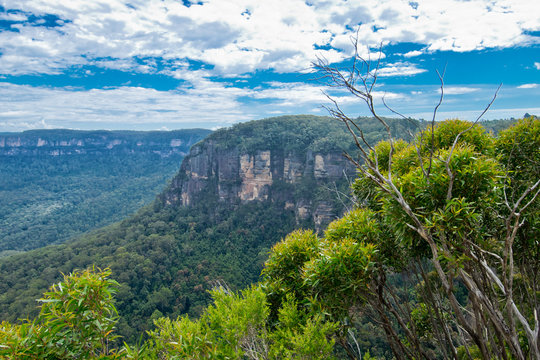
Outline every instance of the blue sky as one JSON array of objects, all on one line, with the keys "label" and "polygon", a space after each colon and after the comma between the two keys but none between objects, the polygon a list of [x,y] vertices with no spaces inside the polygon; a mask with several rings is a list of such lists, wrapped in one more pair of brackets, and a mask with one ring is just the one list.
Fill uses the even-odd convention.
[{"label": "blue sky", "polygon": [[350,96],[315,80],[310,64],[321,56],[333,64],[346,67],[353,53],[350,37],[358,34],[360,55],[375,57],[382,44],[380,75],[375,93],[380,114],[389,114],[379,102],[383,94],[390,105],[405,115],[418,118],[430,118],[438,98],[439,80],[435,71],[445,69],[445,98],[437,119],[454,118],[474,119],[490,101],[499,83],[503,85],[486,119],[521,117],[524,113],[540,114],[540,3],[529,0],[425,0],[421,1],[381,0],[307,0],[205,0],[201,1],[143,0],[124,1],[114,0],[0,0],[0,131],[19,131],[36,128],[111,129],[172,129],[198,127],[216,128],[243,121],[287,114],[327,114],[321,105],[329,105],[322,91],[330,92],[351,116],[368,115],[367,106]]}]

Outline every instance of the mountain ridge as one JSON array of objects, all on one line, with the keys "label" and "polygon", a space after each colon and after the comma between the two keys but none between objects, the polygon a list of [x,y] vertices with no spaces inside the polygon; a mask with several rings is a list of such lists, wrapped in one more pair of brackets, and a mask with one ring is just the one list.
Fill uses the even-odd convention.
[{"label": "mountain ridge", "polygon": [[[300,146],[285,148],[268,143],[252,145],[251,148],[237,144],[219,142],[223,139],[219,133],[211,135],[203,141],[193,146],[189,154],[185,158],[177,175],[173,178],[169,187],[160,197],[164,204],[171,206],[191,206],[199,197],[211,194],[217,198],[218,202],[232,204],[243,204],[253,201],[269,201],[282,203],[284,210],[294,209],[297,224],[310,218],[319,230],[340,214],[340,209],[327,199],[313,199],[311,195],[298,193],[294,186],[307,181],[312,181],[314,188],[323,183],[328,184],[353,176],[355,171],[354,167],[342,154],[343,150],[348,150],[353,143],[344,141],[341,149],[338,143],[325,149],[312,147],[319,138],[306,141]],[[265,133],[278,122],[286,129],[273,134],[283,138],[278,141],[284,145],[290,143],[290,138],[298,135],[286,132],[287,122],[291,119],[302,124],[300,126],[309,132],[315,118],[307,118],[299,116],[292,118],[274,118],[251,124],[240,125],[235,129],[226,130],[230,135],[227,140],[235,137],[237,129],[253,126],[259,126],[265,128],[260,132]],[[330,119],[321,117],[317,126],[321,126]],[[346,136],[344,131],[340,136]],[[329,136],[332,132],[324,134]]]},{"label": "mountain ridge", "polygon": [[[259,198],[255,201],[242,201],[239,197],[219,199],[218,170],[199,190],[190,194],[193,200],[188,207],[176,201],[181,198],[183,182],[192,179],[185,171],[191,169],[185,165],[177,175],[177,179],[150,204],[123,221],[95,231],[67,244],[47,247],[0,260],[0,318],[11,321],[36,314],[35,300],[50,284],[58,282],[60,274],[93,266],[104,268],[110,266],[114,279],[118,280],[117,308],[121,316],[117,331],[127,342],[135,342],[139,335],[152,327],[153,320],[163,316],[175,317],[183,315],[198,316],[210,299],[207,291],[219,283],[225,283],[233,290],[242,288],[259,279],[260,272],[271,247],[295,228],[314,229],[316,224],[313,215],[300,220],[292,207],[287,207],[287,197],[275,194],[293,194],[296,205],[302,200],[320,203],[327,201],[338,209],[345,210],[346,206],[337,195],[348,192],[348,179],[340,178],[341,184],[316,180],[314,171],[307,171],[311,175],[293,183],[272,180],[272,184],[262,184],[260,194],[268,194],[267,199]],[[203,141],[220,140],[215,148],[235,153],[233,168],[239,167],[241,155],[246,156],[255,169],[257,153],[261,158],[261,169],[270,167],[266,174],[272,173],[272,159],[265,159],[264,151],[287,154],[292,149],[299,159],[309,159],[308,154],[348,151],[354,147],[351,137],[339,122],[328,118],[303,116],[272,119],[235,125],[231,128],[216,131]],[[406,138],[409,130],[414,131],[418,124],[405,120],[394,120],[389,123],[397,136]],[[359,119],[365,122],[366,134],[373,144],[385,136],[382,127],[368,119]],[[226,189],[242,189],[241,181],[235,181]],[[212,191],[199,191],[206,188],[207,184]]]},{"label": "mountain ridge", "polygon": [[143,152],[152,152],[164,156],[169,156],[173,154],[180,154],[185,155],[191,146],[212,131],[203,129],[194,129],[163,131],[119,131],[97,130],[93,131],[81,130],[49,129],[51,130],[29,130],[17,133],[0,133],[0,156],[33,155],[50,155],[55,156],[77,154],[102,154],[114,152],[128,153]]}]

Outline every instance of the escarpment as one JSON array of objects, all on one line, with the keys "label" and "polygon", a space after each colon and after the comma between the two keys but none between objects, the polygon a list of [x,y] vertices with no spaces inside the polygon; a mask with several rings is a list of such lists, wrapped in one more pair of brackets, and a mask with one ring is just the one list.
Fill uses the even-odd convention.
[{"label": "escarpment", "polygon": [[[339,188],[347,188],[347,176],[354,175],[354,167],[343,156],[344,145],[349,146],[347,134],[334,123],[330,123],[333,129],[329,132],[335,135],[339,131],[343,139],[321,149],[315,146],[329,135],[326,118],[287,117],[266,120],[239,125],[230,129],[223,130],[192,147],[190,154],[184,159],[179,172],[172,182],[170,187],[162,196],[163,202],[170,206],[193,206],[198,202],[212,199],[222,204],[233,206],[254,201],[269,201],[280,204],[285,211],[294,211],[298,223],[303,225],[307,221],[320,230],[343,211],[343,204],[337,203],[335,191]],[[254,142],[251,137],[262,133],[272,141],[268,142],[261,140],[256,145],[248,146]],[[250,131],[249,127],[262,127],[263,132]],[[305,132],[307,139],[293,142]],[[230,141],[236,138],[241,140]],[[291,140],[295,145],[291,146]]]},{"label": "escarpment", "polygon": [[73,155],[150,154],[156,154],[162,157],[178,155],[184,156],[192,145],[211,132],[209,130],[195,129],[168,131],[149,131],[145,132],[125,131],[107,131],[103,130],[87,131],[60,129],[53,130],[31,130],[20,133],[0,133],[0,156],[36,156],[57,157]]}]

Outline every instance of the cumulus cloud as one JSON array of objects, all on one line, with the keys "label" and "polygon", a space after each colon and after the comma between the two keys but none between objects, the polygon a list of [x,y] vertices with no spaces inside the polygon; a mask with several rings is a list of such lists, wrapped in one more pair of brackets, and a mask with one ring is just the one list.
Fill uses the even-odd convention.
[{"label": "cumulus cloud", "polygon": [[382,77],[395,76],[410,76],[425,72],[428,70],[418,68],[415,64],[400,62],[392,64],[389,64],[379,69],[378,75]]},{"label": "cumulus cloud", "polygon": [[[28,0],[22,3],[17,0],[4,0],[4,9],[21,10],[18,14],[3,12],[0,16],[23,22],[16,24],[18,32],[6,31],[0,33],[0,73],[7,74],[42,73],[54,74],[74,65],[86,64],[100,58],[126,60],[132,58],[158,57],[168,59],[188,59],[214,65],[214,72],[223,75],[237,75],[257,70],[272,69],[279,72],[298,71],[307,68],[318,53],[332,62],[339,61],[352,54],[350,37],[358,32],[363,48],[382,43],[412,42],[425,44],[428,51],[442,50],[465,51],[494,47],[506,47],[538,43],[538,38],[529,34],[540,29],[540,23],[531,15],[537,12],[535,1],[526,0],[493,2],[486,0],[461,1],[457,0],[420,0],[413,3],[407,0],[353,0],[346,2],[287,0],[262,1],[254,0],[239,0],[235,1],[207,0],[199,5],[186,7],[180,1],[166,0],[158,2],[148,1],[96,0],[92,1],[76,0]],[[24,21],[29,14],[36,16],[55,15],[57,26],[38,26]],[[409,57],[420,55],[418,51],[412,51],[403,55]],[[103,66],[118,67],[111,62],[101,62]],[[143,67],[134,70],[145,72]]]},{"label": "cumulus cloud", "polygon": [[[128,81],[121,87],[89,90],[26,86],[0,82],[0,128],[62,126],[72,122],[104,124],[123,121],[127,124],[158,123],[169,128],[192,121],[218,126],[237,121],[262,117],[276,111],[313,112],[317,105],[327,101],[318,86],[297,82],[264,83],[264,71],[269,69],[277,73],[308,72],[311,62],[319,56],[331,63],[341,62],[355,53],[351,38],[358,35],[360,56],[367,58],[375,47],[407,42],[419,44],[421,49],[405,53],[401,61],[381,62],[380,77],[412,76],[426,72],[420,55],[434,51],[466,51],[538,44],[540,39],[532,34],[540,30],[540,24],[532,14],[537,13],[535,1],[526,0],[472,0],[468,1],[456,0],[351,0],[347,1],[305,0],[207,0],[186,8],[181,1],[113,0],[3,0],[0,19],[9,25],[0,30],[0,80],[21,75],[61,74],[74,70],[89,77],[105,68],[136,74],[153,74],[183,80],[179,88],[167,92],[131,86]],[[404,105],[414,96],[416,105],[421,96],[435,95],[433,91],[424,89],[415,93],[409,89],[386,92],[386,97]],[[326,88],[341,104],[353,106],[358,100],[349,95]],[[462,95],[479,91],[474,87],[455,86],[444,89],[448,95]],[[242,83],[240,79],[249,78],[255,73],[257,80]],[[376,92],[374,96],[379,102],[384,93]],[[522,84],[519,88],[532,88],[532,84]],[[534,62],[534,67],[540,71],[540,62]],[[246,99],[257,105],[248,107]]]},{"label": "cumulus cloud", "polygon": [[25,21],[29,18],[27,16],[21,13],[0,13],[0,20],[2,20],[12,22],[18,22]]},{"label": "cumulus cloud", "polygon": [[411,57],[415,57],[423,54],[423,52],[421,51],[415,50],[413,51],[408,52],[404,54],[403,55],[403,56],[408,58]]},{"label": "cumulus cloud", "polygon": [[95,127],[130,127],[139,124],[155,124],[163,127],[168,124],[197,123],[230,123],[248,119],[242,109],[241,104],[236,101],[238,90],[229,91],[225,88],[214,91],[200,89],[187,93],[181,89],[173,91],[162,91],[138,87],[122,87],[107,89],[77,90],[66,88],[34,87],[0,82],[0,106],[5,110],[0,115],[0,129],[21,128],[25,126],[42,127],[40,122],[44,121],[57,127],[83,127],[91,124]]},{"label": "cumulus cloud", "polygon": [[[126,86],[111,88],[90,90],[66,88],[37,87],[0,82],[0,106],[3,110],[0,114],[0,131],[12,131],[30,128],[43,128],[45,123],[50,127],[93,128],[159,128],[166,125],[168,128],[201,126],[209,128],[249,120],[271,116],[277,108],[288,107],[295,113],[314,112],[310,110],[327,100],[319,86],[302,83],[292,83],[270,82],[257,89],[241,88],[222,82],[214,82],[207,79],[204,71],[190,72],[192,77],[189,83],[171,91],[161,91],[147,88]],[[346,94],[336,93],[336,99],[345,105],[358,100]],[[244,103],[244,99],[249,99],[249,104]]]}]

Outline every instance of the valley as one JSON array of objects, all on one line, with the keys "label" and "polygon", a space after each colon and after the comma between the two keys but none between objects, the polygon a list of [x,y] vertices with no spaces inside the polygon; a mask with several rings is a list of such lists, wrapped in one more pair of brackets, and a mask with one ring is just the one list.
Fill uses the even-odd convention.
[{"label": "valley", "polygon": [[119,221],[153,200],[156,194],[164,188],[167,182],[178,169],[183,158],[189,151],[190,147],[208,134],[208,130],[196,129],[165,132],[43,130],[28,131],[21,133],[0,133],[0,234],[0,257],[53,244],[59,244],[85,232]]}]

